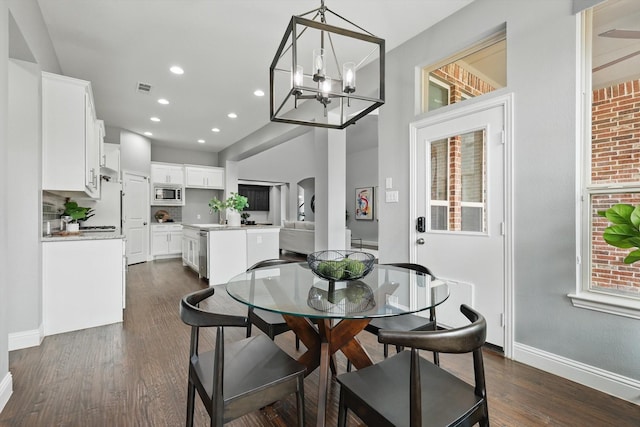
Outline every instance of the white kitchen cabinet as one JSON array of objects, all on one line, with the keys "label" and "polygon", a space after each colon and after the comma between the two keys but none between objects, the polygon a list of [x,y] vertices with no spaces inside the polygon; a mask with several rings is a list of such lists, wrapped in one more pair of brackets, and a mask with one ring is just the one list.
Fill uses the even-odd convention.
[{"label": "white kitchen cabinet", "polygon": [[43,291],[43,327],[45,336],[109,324],[123,321],[123,310],[125,303],[125,274],[126,270],[125,243],[122,238],[114,239],[59,241],[43,242],[43,269],[42,273]]},{"label": "white kitchen cabinet", "polygon": [[223,168],[185,165],[185,171],[186,187],[189,188],[218,189],[224,189],[225,172]]},{"label": "white kitchen cabinet", "polygon": [[187,227],[183,227],[182,248],[182,253],[183,265],[188,266],[197,272],[199,272],[199,230]]},{"label": "white kitchen cabinet", "polygon": [[174,257],[179,256],[182,252],[182,224],[172,224],[168,225],[160,224],[153,224],[151,228],[151,255],[155,257]]},{"label": "white kitchen cabinet", "polygon": [[100,157],[99,134],[96,124],[96,117],[91,86],[90,82],[49,73],[42,72],[42,129],[43,151],[43,189],[55,192],[82,192],[93,198],[100,198]]},{"label": "white kitchen cabinet", "polygon": [[221,284],[225,284],[234,276],[246,271],[247,267],[247,244],[246,233],[244,229],[236,228],[227,228],[213,231],[209,231],[208,265],[209,282],[210,286]]},{"label": "white kitchen cabinet", "polygon": [[117,181],[120,181],[119,174],[120,176],[120,153],[119,144],[105,143],[103,145],[103,152],[101,166],[108,173],[115,176],[117,179]]},{"label": "white kitchen cabinet", "polygon": [[184,185],[184,169],[183,165],[177,164],[151,162],[151,179],[152,183]]}]

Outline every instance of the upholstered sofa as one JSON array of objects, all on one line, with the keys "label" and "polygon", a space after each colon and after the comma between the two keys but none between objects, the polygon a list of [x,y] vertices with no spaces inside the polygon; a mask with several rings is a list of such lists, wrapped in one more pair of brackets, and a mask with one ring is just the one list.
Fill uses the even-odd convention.
[{"label": "upholstered sofa", "polygon": [[[280,250],[284,250],[304,254],[308,254],[315,251],[315,223],[312,221],[283,221],[283,225],[279,234],[279,244]],[[346,248],[351,248],[351,230],[345,228],[345,236]]]}]

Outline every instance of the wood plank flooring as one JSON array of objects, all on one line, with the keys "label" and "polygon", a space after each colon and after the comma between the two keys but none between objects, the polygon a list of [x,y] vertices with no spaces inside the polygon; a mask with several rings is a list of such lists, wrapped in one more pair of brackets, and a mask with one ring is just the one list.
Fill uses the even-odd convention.
[{"label": "wood plank flooring", "polygon": [[[183,267],[178,259],[130,265],[127,283],[127,306],[124,323],[46,337],[41,346],[10,352],[10,370],[13,376],[14,393],[0,416],[0,427],[94,426],[184,426],[186,393],[189,328],[179,320],[178,303],[182,295],[206,286],[193,272]],[[640,407],[524,365],[508,360],[493,352],[485,351],[485,360],[491,426],[640,426]],[[232,426],[292,426],[296,424],[295,399],[291,397],[268,408],[248,415],[228,424]],[[305,379],[307,425],[315,425],[318,375],[314,373]],[[246,313],[246,308],[230,299],[221,286],[207,309],[237,314]],[[441,366],[460,374],[471,383],[471,362],[469,357],[442,355]],[[337,425],[338,385],[332,380],[328,393],[332,402],[326,425]],[[382,359],[382,348],[371,334],[363,333],[359,337],[375,361]],[[276,342],[290,354],[296,355],[293,335],[288,333],[277,337]],[[196,426],[205,426],[210,422],[200,401],[196,405]],[[231,340],[244,337],[244,330],[228,330],[226,338]],[[212,335],[205,333],[200,346],[212,347]],[[340,354],[338,358],[338,372],[345,372],[345,360]],[[355,417],[349,416],[349,426],[362,425]],[[86,304],[101,304],[87,295]],[[262,333],[254,327],[254,334]]]}]

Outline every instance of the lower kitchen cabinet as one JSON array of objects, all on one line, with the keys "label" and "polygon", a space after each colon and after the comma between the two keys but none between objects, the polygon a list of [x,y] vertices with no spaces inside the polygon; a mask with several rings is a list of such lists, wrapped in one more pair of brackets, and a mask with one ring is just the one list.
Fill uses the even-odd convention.
[{"label": "lower kitchen cabinet", "polygon": [[183,227],[182,244],[182,255],[183,265],[190,267],[197,272],[199,272],[199,230],[187,227]]},{"label": "lower kitchen cabinet", "polygon": [[125,276],[126,272],[125,241],[120,237],[115,239],[59,241],[43,242],[43,327],[45,336],[104,325],[123,321],[123,311],[125,299]]},{"label": "lower kitchen cabinet", "polygon": [[151,229],[151,255],[155,257],[179,257],[182,252],[182,224],[172,224],[168,225],[162,224],[152,224]]}]

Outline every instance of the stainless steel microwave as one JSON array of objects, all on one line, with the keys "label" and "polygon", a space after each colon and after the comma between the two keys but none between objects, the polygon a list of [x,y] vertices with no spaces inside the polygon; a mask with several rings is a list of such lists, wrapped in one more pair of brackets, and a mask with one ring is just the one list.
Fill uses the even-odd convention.
[{"label": "stainless steel microwave", "polygon": [[153,188],[153,205],[184,205],[184,188],[179,185],[156,184]]}]

